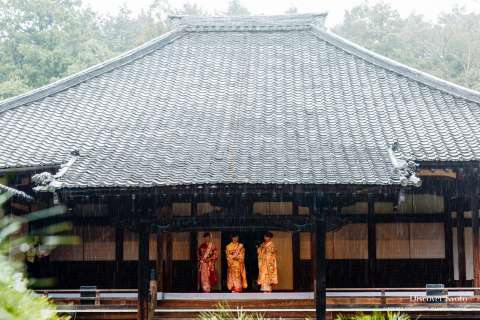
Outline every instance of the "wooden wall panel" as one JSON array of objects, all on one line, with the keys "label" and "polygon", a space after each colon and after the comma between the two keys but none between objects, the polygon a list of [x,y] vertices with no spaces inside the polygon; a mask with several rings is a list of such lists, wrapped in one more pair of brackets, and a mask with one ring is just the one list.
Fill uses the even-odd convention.
[{"label": "wooden wall panel", "polygon": [[151,233],[150,235],[149,242],[149,260],[156,260],[157,256],[157,236],[155,233]]},{"label": "wooden wall panel", "polygon": [[410,223],[410,259],[445,259],[444,223],[442,223]]},{"label": "wooden wall panel", "polygon": [[161,217],[168,216],[169,215],[170,207],[171,206],[164,206],[156,209],[156,215],[157,217]]},{"label": "wooden wall panel", "polygon": [[84,259],[87,261],[110,261],[115,259],[115,228],[112,226],[86,226],[83,231],[84,247]]},{"label": "wooden wall panel", "polygon": [[205,215],[209,213],[214,212],[215,208],[216,207],[210,204],[212,203],[206,202],[201,202],[197,204],[197,215]]},{"label": "wooden wall panel", "polygon": [[368,249],[367,224],[347,224],[338,231],[334,232],[333,237],[333,251],[334,259],[368,259]]},{"label": "wooden wall panel", "polygon": [[354,213],[367,214],[368,212],[368,206],[367,202],[358,202],[353,205],[343,207],[341,211],[345,214],[356,214]]},{"label": "wooden wall panel", "polygon": [[276,246],[278,251],[277,261],[279,284],[273,289],[278,290],[293,290],[293,266],[292,243],[292,232],[273,231],[274,236],[273,241]]},{"label": "wooden wall panel", "polygon": [[190,260],[190,233],[188,232],[183,232],[179,233],[172,233],[172,259],[175,261],[186,261]]},{"label": "wooden wall panel", "polygon": [[92,217],[107,216],[109,211],[108,212],[108,207],[106,204],[92,203],[89,203],[85,204],[79,204],[75,206],[74,210],[76,215],[82,216],[85,217]]},{"label": "wooden wall panel", "polygon": [[271,214],[278,215],[291,215],[292,213],[292,202],[255,202],[253,205],[253,210],[254,214],[262,214],[267,215]]},{"label": "wooden wall panel", "polygon": [[311,258],[311,233],[309,232],[301,232],[300,235],[300,260],[310,260]]},{"label": "wooden wall panel", "polygon": [[377,214],[384,214],[393,213],[394,211],[394,204],[391,202],[375,202],[374,205],[374,213]]},{"label": "wooden wall panel", "polygon": [[402,204],[398,206],[398,212],[402,213],[439,213],[444,212],[444,205],[443,196],[430,194],[405,194],[405,200]]},{"label": "wooden wall panel", "polygon": [[457,233],[457,229],[458,228],[454,227],[452,229],[452,233],[453,253],[454,280],[459,280],[459,274],[458,255],[458,244]]},{"label": "wooden wall panel", "polygon": [[335,255],[334,254],[334,232],[327,232],[326,235],[326,259],[334,259]]},{"label": "wooden wall panel", "polygon": [[466,280],[473,280],[474,276],[473,267],[473,253],[472,232],[472,228],[470,227],[465,227],[464,233],[465,235],[465,254],[466,262]]},{"label": "wooden wall panel", "polygon": [[[428,194],[406,194],[404,202],[397,207],[397,212],[402,213],[440,213],[444,211],[443,196]],[[342,213],[352,214],[353,213],[358,213],[367,214],[368,210],[367,202],[358,202],[353,205],[344,207],[342,209]],[[393,203],[389,202],[375,202],[375,213],[379,214],[386,213],[393,213]]]},{"label": "wooden wall panel", "polygon": [[191,203],[189,202],[176,202],[172,203],[172,215],[175,216],[190,216],[191,214]]},{"label": "wooden wall panel", "polygon": [[138,238],[137,234],[126,229],[125,228],[124,234],[123,253],[124,255],[123,260],[126,261],[137,261],[138,259]]},{"label": "wooden wall panel", "polygon": [[73,245],[61,245],[56,248],[50,253],[49,257],[50,261],[84,261],[83,238],[83,230],[82,226],[74,225],[72,228],[71,234],[79,238],[79,244]]},{"label": "wooden wall panel", "polygon": [[[124,240],[124,261],[138,261],[138,237],[136,233],[126,230],[125,229]],[[156,260],[157,254],[157,249],[156,234],[152,233],[149,239],[149,260]],[[172,240],[172,245],[175,246],[175,241],[177,236],[174,233],[172,236],[173,242]],[[166,242],[163,242],[163,249],[166,253]],[[173,251],[173,258],[175,261],[175,251]],[[183,255],[183,248],[180,248]],[[182,258],[177,260],[183,260]]]},{"label": "wooden wall panel", "polygon": [[310,208],[303,206],[299,206],[299,215],[310,215]]},{"label": "wooden wall panel", "polygon": [[376,242],[377,255],[377,259],[408,259],[410,256],[410,237],[409,233],[410,229],[408,223],[397,223],[393,224],[384,223],[380,223],[376,225],[377,243]]},{"label": "wooden wall panel", "polygon": [[442,223],[379,223],[376,228],[377,232],[377,259],[445,259],[445,254],[444,227]]},{"label": "wooden wall panel", "polygon": [[[365,226],[364,224],[351,224],[353,225],[348,225],[342,228],[343,231],[329,232],[326,235],[326,259],[366,259],[368,256],[368,250]],[[311,233],[307,232],[300,232],[300,260],[311,260]]]}]

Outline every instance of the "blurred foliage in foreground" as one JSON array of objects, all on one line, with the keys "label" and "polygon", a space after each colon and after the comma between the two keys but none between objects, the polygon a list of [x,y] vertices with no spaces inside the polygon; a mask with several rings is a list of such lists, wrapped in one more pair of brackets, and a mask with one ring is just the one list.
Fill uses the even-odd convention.
[{"label": "blurred foliage in foreground", "polygon": [[[200,313],[198,319],[203,320],[268,320],[266,319],[274,320],[278,318],[267,317],[260,313],[245,312],[242,308],[238,308],[234,311],[229,311],[233,309],[227,304],[218,303],[216,311],[208,312],[204,312]],[[305,320],[310,320],[310,318],[305,318]],[[277,319],[280,320],[283,318],[279,318]]]},{"label": "blurred foliage in foreground", "polygon": [[201,312],[198,318],[201,320],[225,320],[229,319],[238,320],[264,320],[268,319],[261,314],[255,313],[247,313],[241,309],[238,309],[234,312],[227,310],[231,308],[227,305],[219,303],[217,307],[217,311],[207,312]]},{"label": "blurred foliage in foreground", "polygon": [[379,312],[374,312],[371,314],[359,313],[355,315],[349,316],[338,315],[335,319],[336,320],[410,320],[411,318],[407,314],[403,314],[399,312],[385,312],[387,313]]},{"label": "blurred foliage in foreground", "polygon": [[[64,320],[70,318],[57,316],[55,305],[46,298],[38,295],[27,287],[32,283],[26,278],[24,262],[26,258],[33,259],[39,254],[45,254],[57,244],[62,243],[75,242],[76,239],[66,236],[53,236],[51,231],[67,230],[68,226],[64,223],[50,226],[38,231],[35,235],[26,235],[21,233],[26,223],[59,215],[64,213],[65,207],[58,206],[52,208],[32,213],[21,217],[8,215],[0,217],[0,320]],[[9,192],[0,193],[0,207],[7,202],[13,194]]]},{"label": "blurred foliage in foreground", "polygon": [[[125,4],[113,15],[101,15],[84,6],[81,0],[0,0],[0,100],[23,93],[67,76],[126,51],[168,31],[167,15],[249,15],[248,9],[242,5],[241,0],[225,0],[228,4],[226,11],[209,12],[196,3],[186,2],[180,7],[174,5],[172,0],[150,0],[151,4],[135,15]],[[333,28],[335,32],[369,49],[393,59],[445,79],[470,88],[480,90],[480,14],[468,12],[465,8],[454,7],[451,11],[441,14],[436,21],[430,21],[421,15],[413,13],[405,17],[388,4],[366,1],[345,12],[344,21]],[[292,7],[285,13],[296,13],[297,9]]]}]

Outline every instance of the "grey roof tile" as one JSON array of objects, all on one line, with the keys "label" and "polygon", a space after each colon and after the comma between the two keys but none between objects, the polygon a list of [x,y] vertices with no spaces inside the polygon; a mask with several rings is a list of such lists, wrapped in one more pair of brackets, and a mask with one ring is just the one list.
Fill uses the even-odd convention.
[{"label": "grey roof tile", "polygon": [[52,85],[0,103],[0,168],[46,165],[66,162],[72,149],[79,149],[81,155],[61,179],[65,187],[116,187],[219,183],[312,184],[370,184],[381,185],[398,183],[386,149],[397,140],[405,157],[420,161],[461,161],[480,160],[480,95],[403,66],[358,47],[322,29],[319,25],[325,15],[296,15],[292,16],[232,18],[176,18],[177,30],[120,57]]}]

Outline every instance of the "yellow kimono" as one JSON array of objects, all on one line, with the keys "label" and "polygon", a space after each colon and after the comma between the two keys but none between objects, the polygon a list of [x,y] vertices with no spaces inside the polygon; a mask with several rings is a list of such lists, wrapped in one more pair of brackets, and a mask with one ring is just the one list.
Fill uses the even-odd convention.
[{"label": "yellow kimono", "polygon": [[245,250],[243,244],[232,242],[226,246],[226,255],[228,268],[227,277],[227,286],[229,290],[236,292],[240,292],[248,286],[247,283],[245,265],[244,261],[245,255]]},{"label": "yellow kimono", "polygon": [[265,291],[268,292],[272,291],[272,286],[278,284],[277,261],[277,251],[272,241],[267,242],[263,242],[261,246],[257,249],[259,274],[257,283],[261,286],[261,291]]}]

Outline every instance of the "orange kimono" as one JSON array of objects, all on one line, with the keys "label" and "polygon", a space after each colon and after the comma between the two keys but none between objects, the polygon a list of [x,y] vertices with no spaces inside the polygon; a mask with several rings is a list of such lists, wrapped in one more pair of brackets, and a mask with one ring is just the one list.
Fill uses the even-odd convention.
[{"label": "orange kimono", "polygon": [[226,248],[226,255],[228,268],[227,277],[227,286],[229,290],[236,292],[240,292],[248,286],[247,283],[245,266],[244,262],[245,254],[245,250],[243,244],[231,242]]},{"label": "orange kimono", "polygon": [[218,278],[215,267],[215,262],[218,258],[217,254],[217,250],[213,243],[204,243],[199,247],[198,252],[198,258],[199,264],[198,277],[201,287],[204,292],[210,292],[212,287],[216,285],[218,281]]},{"label": "orange kimono", "polygon": [[257,249],[259,274],[257,283],[261,286],[261,291],[265,291],[268,292],[272,291],[272,287],[278,283],[277,260],[277,251],[272,241],[267,242],[263,242],[261,246]]}]

